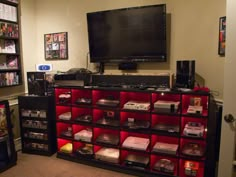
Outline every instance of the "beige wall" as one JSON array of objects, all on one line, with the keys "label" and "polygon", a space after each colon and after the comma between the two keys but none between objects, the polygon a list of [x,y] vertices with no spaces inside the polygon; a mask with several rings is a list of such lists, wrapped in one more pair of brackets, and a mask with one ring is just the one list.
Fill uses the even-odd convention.
[{"label": "beige wall", "polygon": [[[88,39],[87,32],[86,13],[89,12],[127,7],[167,3],[167,13],[171,15],[170,34],[170,42],[169,47],[170,53],[167,63],[155,63],[139,64],[137,73],[143,73],[150,74],[169,71],[175,73],[176,64],[176,60],[187,59],[196,59],[196,72],[204,78],[206,86],[219,93],[218,98],[222,98],[223,84],[224,63],[225,57],[218,57],[218,25],[220,16],[225,16],[226,6],[226,0],[136,0],[118,0],[116,1],[108,0],[21,0],[22,6],[22,24],[23,54],[24,66],[25,72],[35,70],[35,64],[42,63],[52,63],[54,71],[65,71],[73,67],[86,67],[86,63],[88,50]],[[45,61],[44,56],[44,34],[59,32],[68,31],[69,56],[69,60],[55,61]],[[105,67],[105,73],[119,73],[116,65],[108,66]],[[89,67],[92,71],[95,67],[90,64]]]}]

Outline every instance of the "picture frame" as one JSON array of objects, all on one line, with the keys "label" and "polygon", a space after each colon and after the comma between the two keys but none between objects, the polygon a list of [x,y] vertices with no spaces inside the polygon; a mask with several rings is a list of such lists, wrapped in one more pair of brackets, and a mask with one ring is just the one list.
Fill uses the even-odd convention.
[{"label": "picture frame", "polygon": [[45,59],[48,60],[53,60],[62,59],[60,60],[68,59],[68,33],[66,32],[57,32],[59,33],[54,33],[46,34],[44,35],[44,39],[45,55]]},{"label": "picture frame", "polygon": [[225,56],[225,50],[226,44],[225,46],[226,38],[226,16],[222,17],[220,17],[219,20],[219,35],[218,50],[218,54],[221,56]]}]

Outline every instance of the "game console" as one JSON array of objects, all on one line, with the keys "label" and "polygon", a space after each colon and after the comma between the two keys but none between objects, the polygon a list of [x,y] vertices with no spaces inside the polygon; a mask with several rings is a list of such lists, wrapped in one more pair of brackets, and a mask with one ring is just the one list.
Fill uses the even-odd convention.
[{"label": "game console", "polygon": [[71,112],[66,112],[61,114],[57,117],[61,120],[71,120]]},{"label": "game console", "polygon": [[190,176],[196,177],[199,169],[199,163],[197,162],[190,161],[186,161],[184,165],[184,169],[185,175]]},{"label": "game console", "polygon": [[135,120],[131,121],[127,120],[128,121],[124,122],[123,127],[130,129],[148,129],[150,127],[150,123],[149,121],[141,120]]},{"label": "game console", "polygon": [[161,159],[159,160],[154,164],[153,169],[161,172],[166,173],[173,175],[174,173],[175,165],[171,160],[167,159]]},{"label": "game console", "polygon": [[188,143],[184,144],[184,145],[181,151],[182,153],[182,154],[190,156],[198,157],[202,157],[203,156],[205,152],[205,148],[199,144],[197,143]]},{"label": "game console", "polygon": [[67,153],[72,153],[73,147],[72,143],[67,143],[60,148],[60,152]]},{"label": "game console", "polygon": [[22,120],[22,126],[28,128],[34,128],[43,129],[43,130],[47,129],[47,121],[43,121],[29,120]]},{"label": "game console", "polygon": [[203,137],[204,133],[204,125],[203,125],[199,122],[188,122],[187,125],[186,123],[183,131],[183,133],[185,136],[196,137]]},{"label": "game console", "polygon": [[178,148],[178,144],[173,144],[160,142],[156,142],[154,146],[153,147],[152,152],[163,153],[167,154],[176,155],[177,153]]},{"label": "game console", "polygon": [[124,141],[122,145],[122,147],[132,149],[145,151],[148,148],[150,141],[148,138],[136,137],[132,136],[128,136]]},{"label": "game console", "polygon": [[95,159],[105,161],[111,163],[119,163],[119,158],[120,154],[119,149],[112,148],[108,148],[104,147],[100,149],[95,153]]},{"label": "game console", "polygon": [[62,131],[60,135],[66,137],[71,138],[73,136],[72,127],[67,127],[69,128],[65,131]]},{"label": "game console", "polygon": [[155,102],[154,105],[154,110],[158,112],[172,113],[176,113],[178,110],[180,102],[178,101],[169,101],[163,100],[159,100]]},{"label": "game console", "polygon": [[202,106],[192,106],[190,104],[187,110],[187,113],[190,114],[202,114],[203,108]]},{"label": "game console", "polygon": [[92,122],[92,115],[86,114],[82,114],[84,115],[81,115],[74,119],[76,121],[81,122],[85,122],[89,123]]},{"label": "game console", "polygon": [[98,119],[100,120],[96,121],[96,124],[102,125],[106,125],[115,127],[119,127],[120,125],[120,121],[118,119],[110,118],[101,118],[103,119]]},{"label": "game console", "polygon": [[44,140],[48,140],[48,135],[45,133],[41,133],[28,131],[26,132],[24,132],[24,137],[28,138],[37,139]]},{"label": "game console", "polygon": [[120,104],[119,100],[111,99],[99,99],[96,103],[97,106],[110,107],[115,107],[119,106],[119,102]]},{"label": "game console", "polygon": [[80,147],[79,148],[75,150],[76,155],[81,156],[83,156],[87,158],[93,158],[94,155],[93,150],[93,145],[91,144],[85,144],[84,146]]},{"label": "game console", "polygon": [[178,125],[169,124],[163,123],[157,123],[159,124],[155,124],[152,129],[157,131],[161,131],[169,133],[179,133],[180,129]]},{"label": "game console", "polygon": [[42,118],[46,118],[47,116],[46,117],[47,112],[44,110],[29,110],[21,109],[21,115],[25,117],[33,117]]},{"label": "game console", "polygon": [[58,99],[59,99],[59,103],[64,104],[69,103],[71,99],[71,93],[70,92],[66,92],[66,93],[59,94]]},{"label": "game console", "polygon": [[77,140],[88,142],[91,142],[92,140],[92,130],[90,129],[86,129],[82,130],[74,134],[74,139]]},{"label": "game console", "polygon": [[113,134],[103,133],[99,135],[96,140],[96,143],[107,144],[114,145],[118,145],[119,143],[119,135]]},{"label": "game console", "polygon": [[149,157],[147,156],[135,154],[128,154],[125,159],[124,162],[125,165],[131,167],[144,169],[148,167],[149,161]]},{"label": "game console", "polygon": [[92,103],[92,99],[90,98],[79,98],[74,102],[77,104],[81,104],[88,105]]},{"label": "game console", "polygon": [[124,104],[123,109],[127,109],[136,110],[148,111],[150,108],[150,103],[146,102],[134,101],[128,101],[128,102]]}]

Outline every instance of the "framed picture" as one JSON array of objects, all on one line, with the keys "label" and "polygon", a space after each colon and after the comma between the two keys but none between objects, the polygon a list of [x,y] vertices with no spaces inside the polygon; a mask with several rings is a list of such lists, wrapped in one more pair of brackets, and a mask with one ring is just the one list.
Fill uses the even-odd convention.
[{"label": "framed picture", "polygon": [[224,56],[225,54],[225,49],[226,45],[225,47],[226,37],[226,17],[220,17],[219,22],[219,37],[218,50],[218,54]]},{"label": "framed picture", "polygon": [[67,32],[59,32],[61,33],[56,33],[46,34],[44,35],[45,57],[46,60],[63,59],[68,59],[68,36]]}]

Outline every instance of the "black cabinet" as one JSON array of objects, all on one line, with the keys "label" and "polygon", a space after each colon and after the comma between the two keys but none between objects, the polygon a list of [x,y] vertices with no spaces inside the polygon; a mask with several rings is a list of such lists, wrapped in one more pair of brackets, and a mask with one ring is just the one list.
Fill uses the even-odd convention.
[{"label": "black cabinet", "polygon": [[164,177],[168,176],[177,177],[187,177],[191,176],[202,177],[214,176],[214,170],[216,163],[210,151],[214,146],[213,142],[215,137],[208,133],[216,129],[215,125],[214,110],[214,100],[208,92],[195,92],[167,91],[167,92],[132,89],[102,88],[94,87],[89,88],[77,87],[55,87],[56,124],[57,134],[57,157],[101,167],[129,173],[141,176],[155,176]]},{"label": "black cabinet", "polygon": [[21,130],[22,152],[24,153],[28,153],[44,155],[51,155],[55,152],[56,148],[55,127],[54,105],[54,101],[53,97],[45,96],[19,96],[18,99],[19,110],[20,126]]},{"label": "black cabinet", "polygon": [[16,153],[14,144],[13,140],[12,125],[10,117],[10,110],[8,101],[3,100],[5,101],[0,101],[0,172],[1,172],[15,165],[17,160],[17,153]]}]

